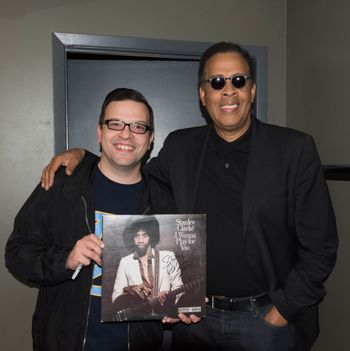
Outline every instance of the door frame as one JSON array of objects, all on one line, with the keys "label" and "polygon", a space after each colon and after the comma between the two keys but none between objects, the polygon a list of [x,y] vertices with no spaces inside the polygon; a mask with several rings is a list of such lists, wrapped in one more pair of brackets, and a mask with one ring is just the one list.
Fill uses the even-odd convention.
[{"label": "door frame", "polygon": [[[68,77],[67,73],[68,57],[69,53],[76,53],[94,55],[109,55],[133,57],[161,59],[194,60],[199,60],[203,52],[214,43],[189,41],[154,39],[126,37],[100,35],[80,34],[53,32],[52,37],[53,67],[53,87],[54,119],[54,152],[58,153],[69,148],[68,132],[69,128],[68,107]],[[256,109],[258,118],[263,121],[267,121],[267,48],[262,46],[241,45],[248,51],[256,62],[256,82],[257,86]]]}]

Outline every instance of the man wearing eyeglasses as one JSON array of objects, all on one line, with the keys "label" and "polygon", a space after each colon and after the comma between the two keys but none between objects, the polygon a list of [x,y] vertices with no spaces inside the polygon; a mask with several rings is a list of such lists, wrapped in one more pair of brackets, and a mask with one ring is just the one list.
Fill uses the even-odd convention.
[{"label": "man wearing eyeglasses", "polygon": [[[97,132],[98,140],[101,147],[101,157],[87,159],[80,163],[70,178],[63,172],[58,172],[54,186],[48,192],[38,186],[26,202],[16,217],[13,231],[6,246],[6,265],[19,280],[39,286],[38,299],[33,319],[33,349],[45,351],[55,350],[116,351],[129,350],[128,325],[124,323],[101,323],[101,258],[103,246],[103,241],[94,234],[95,211],[104,213],[127,214],[173,213],[172,200],[167,189],[141,173],[140,166],[153,141],[153,110],[142,94],[132,89],[120,88],[114,90],[107,95],[102,106]],[[133,325],[133,329],[140,332],[132,345],[142,344],[142,350],[155,350],[162,342],[163,324],[159,321]]]},{"label": "man wearing eyeglasses", "polygon": [[[155,178],[170,185],[174,194],[177,210],[181,213],[207,213],[207,291],[208,301],[207,316],[198,323],[194,316],[180,319],[185,323],[173,324],[173,349],[210,350],[257,350],[264,351],[309,350],[319,334],[318,305],[326,294],[324,283],[336,262],[337,236],[335,219],[318,154],[312,138],[306,134],[290,129],[264,124],[252,116],[252,107],[256,94],[253,63],[249,54],[236,44],[221,42],[209,47],[201,57],[198,78],[199,97],[211,121],[207,126],[175,131],[168,136],[159,155],[148,163],[146,170]],[[49,187],[53,180],[53,171],[69,159],[69,172],[82,156],[79,152],[55,158],[44,173],[43,185]],[[168,318],[164,322],[174,322]]]}]

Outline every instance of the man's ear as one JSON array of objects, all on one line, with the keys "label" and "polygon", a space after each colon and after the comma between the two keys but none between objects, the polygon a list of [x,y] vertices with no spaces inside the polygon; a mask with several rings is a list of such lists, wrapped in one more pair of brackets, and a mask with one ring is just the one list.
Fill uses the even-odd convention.
[{"label": "man's ear", "polygon": [[151,148],[152,144],[154,141],[154,132],[152,131],[150,136],[149,147],[148,145],[148,150]]},{"label": "man's ear", "polygon": [[205,89],[203,89],[202,85],[199,89],[199,95],[202,105],[202,106],[206,106],[206,93]]},{"label": "man's ear", "polygon": [[252,99],[251,103],[254,103],[256,96],[256,85],[254,82],[251,88],[251,96],[252,98],[251,101]]},{"label": "man's ear", "polygon": [[98,123],[97,129],[97,133],[98,143],[101,144],[101,138],[102,130],[102,126],[99,124]]}]

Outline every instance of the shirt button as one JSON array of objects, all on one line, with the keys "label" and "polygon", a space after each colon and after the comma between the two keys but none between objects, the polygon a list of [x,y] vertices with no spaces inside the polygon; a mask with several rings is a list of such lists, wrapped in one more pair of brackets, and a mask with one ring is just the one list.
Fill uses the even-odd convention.
[{"label": "shirt button", "polygon": [[230,165],[231,164],[227,163],[224,165],[227,170],[230,166]]}]

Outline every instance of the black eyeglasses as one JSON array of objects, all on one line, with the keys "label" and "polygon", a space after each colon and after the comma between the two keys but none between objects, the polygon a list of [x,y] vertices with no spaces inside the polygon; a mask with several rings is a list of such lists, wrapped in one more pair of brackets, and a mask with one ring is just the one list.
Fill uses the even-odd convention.
[{"label": "black eyeglasses", "polygon": [[251,77],[247,75],[233,75],[235,76],[228,77],[220,76],[216,76],[209,78],[210,79],[204,81],[204,83],[210,83],[211,87],[215,90],[219,90],[223,89],[226,84],[226,80],[230,80],[233,86],[234,87],[238,89],[244,87],[248,79],[251,79]]},{"label": "black eyeglasses", "polygon": [[109,120],[104,120],[102,124],[103,124],[107,125],[108,129],[117,131],[121,131],[127,126],[132,133],[139,134],[144,134],[148,131],[150,131],[153,129],[149,126],[144,124],[138,123],[127,123],[120,120],[115,120],[111,119]]}]

